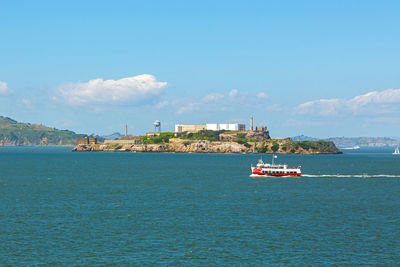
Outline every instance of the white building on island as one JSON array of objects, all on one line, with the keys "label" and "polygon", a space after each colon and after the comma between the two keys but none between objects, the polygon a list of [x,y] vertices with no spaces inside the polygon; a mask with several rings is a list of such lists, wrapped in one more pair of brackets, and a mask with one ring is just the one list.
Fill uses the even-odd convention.
[{"label": "white building on island", "polygon": [[197,132],[203,130],[207,130],[218,131],[222,130],[231,131],[245,131],[245,124],[241,124],[233,123],[229,124],[225,123],[215,123],[211,124],[204,124],[188,125],[176,124],[175,127],[175,132]]},{"label": "white building on island", "polygon": [[236,123],[226,124],[214,123],[216,124],[206,124],[206,129],[209,130],[217,131],[221,130],[234,131],[245,131],[245,125]]}]

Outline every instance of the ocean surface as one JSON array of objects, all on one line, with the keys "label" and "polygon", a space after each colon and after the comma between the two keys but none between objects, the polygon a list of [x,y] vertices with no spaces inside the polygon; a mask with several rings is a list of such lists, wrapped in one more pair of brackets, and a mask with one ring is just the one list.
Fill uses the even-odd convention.
[{"label": "ocean surface", "polygon": [[[256,164],[261,155],[223,154],[190,154],[74,152],[68,147],[0,147],[0,265],[50,265],[54,266],[77,265],[177,265],[181,266],[284,265],[400,265],[400,156],[392,156],[393,149],[346,151],[344,155],[279,155],[277,161],[294,166],[301,165],[304,176],[299,178],[250,178],[250,164]],[[264,162],[270,161],[272,155],[263,155]]]}]

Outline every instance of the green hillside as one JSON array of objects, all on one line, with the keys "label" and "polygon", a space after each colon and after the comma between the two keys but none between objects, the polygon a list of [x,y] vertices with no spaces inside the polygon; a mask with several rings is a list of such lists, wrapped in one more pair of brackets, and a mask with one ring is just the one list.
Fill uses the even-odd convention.
[{"label": "green hillside", "polygon": [[50,128],[42,125],[26,123],[20,123],[12,119],[5,117],[0,116],[0,145],[28,145],[26,146],[34,145],[75,145],[77,137],[83,137],[87,135],[81,134],[77,134],[74,132],[67,130],[59,130],[54,128]]}]

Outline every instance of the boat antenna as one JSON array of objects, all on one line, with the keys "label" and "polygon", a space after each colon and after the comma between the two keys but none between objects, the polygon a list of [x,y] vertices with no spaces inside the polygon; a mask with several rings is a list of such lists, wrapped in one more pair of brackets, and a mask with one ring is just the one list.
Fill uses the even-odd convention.
[{"label": "boat antenna", "polygon": [[273,153],[272,160],[272,165],[274,165],[274,159],[278,157],[274,154]]}]

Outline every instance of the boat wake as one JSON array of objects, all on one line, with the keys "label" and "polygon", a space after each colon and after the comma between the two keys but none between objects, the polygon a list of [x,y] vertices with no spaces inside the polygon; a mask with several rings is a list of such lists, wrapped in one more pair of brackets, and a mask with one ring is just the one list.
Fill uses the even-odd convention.
[{"label": "boat wake", "polygon": [[366,174],[345,174],[347,175],[341,174],[322,174],[318,175],[314,174],[302,174],[302,177],[306,177],[325,178],[400,178],[400,175],[379,174],[374,175]]},{"label": "boat wake", "polygon": [[303,177],[316,178],[400,178],[400,175],[376,174],[378,175],[360,174],[350,174],[346,175],[340,174],[323,174],[319,175],[311,174],[303,174],[300,176],[273,176],[261,175],[253,174],[249,176],[255,178],[271,178],[275,179],[280,178],[299,178]]}]

